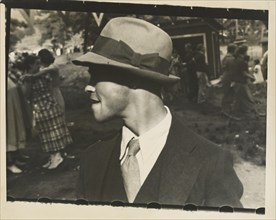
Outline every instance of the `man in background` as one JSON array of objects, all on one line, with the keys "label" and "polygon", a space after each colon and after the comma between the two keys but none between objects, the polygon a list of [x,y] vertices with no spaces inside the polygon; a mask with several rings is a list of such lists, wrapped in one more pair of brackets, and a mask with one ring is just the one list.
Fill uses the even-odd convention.
[{"label": "man in background", "polygon": [[233,80],[233,77],[230,70],[231,70],[231,65],[236,57],[234,55],[237,48],[237,44],[232,43],[227,46],[227,53],[223,59],[222,60],[221,66],[222,72],[222,79],[221,79],[223,91],[223,95],[221,104],[222,114],[229,118],[239,120],[239,118],[232,115],[232,106],[234,99],[234,91],[232,86],[231,88],[231,84]]}]

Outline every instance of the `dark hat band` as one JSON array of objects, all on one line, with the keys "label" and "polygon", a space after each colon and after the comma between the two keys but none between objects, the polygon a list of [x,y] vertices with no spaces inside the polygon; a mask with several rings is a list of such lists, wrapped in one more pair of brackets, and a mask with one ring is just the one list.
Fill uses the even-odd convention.
[{"label": "dark hat band", "polygon": [[158,53],[144,54],[137,53],[133,51],[133,50],[129,45],[122,41],[117,41],[113,39],[103,36],[99,36],[96,41],[92,50],[92,52],[105,57],[116,61],[134,66],[142,69],[149,70],[161,73],[168,76],[169,65],[169,61],[161,57],[160,57]]}]

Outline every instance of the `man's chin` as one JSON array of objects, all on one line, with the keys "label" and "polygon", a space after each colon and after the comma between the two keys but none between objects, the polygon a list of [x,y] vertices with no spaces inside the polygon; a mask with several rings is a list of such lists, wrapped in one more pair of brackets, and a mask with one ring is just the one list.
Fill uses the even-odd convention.
[{"label": "man's chin", "polygon": [[98,115],[94,113],[93,112],[93,116],[95,120],[95,121],[100,123],[105,122],[111,119],[109,118],[111,117],[106,117]]}]

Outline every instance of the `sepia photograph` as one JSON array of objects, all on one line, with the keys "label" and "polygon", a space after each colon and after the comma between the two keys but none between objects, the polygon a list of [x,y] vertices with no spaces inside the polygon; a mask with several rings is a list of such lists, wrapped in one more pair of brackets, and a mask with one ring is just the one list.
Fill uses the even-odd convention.
[{"label": "sepia photograph", "polygon": [[69,1],[14,1],[4,1],[5,7],[5,73],[1,73],[5,86],[5,122],[0,124],[6,131],[6,143],[1,147],[5,153],[5,163],[1,162],[6,171],[5,179],[6,193],[3,198],[8,202],[59,204],[79,206],[136,207],[144,209],[186,210],[190,211],[203,210],[217,212],[245,212],[264,215],[267,207],[266,191],[268,134],[268,89],[273,72],[268,68],[269,30],[269,10],[234,8],[189,7],[184,5],[156,5],[120,3]]}]

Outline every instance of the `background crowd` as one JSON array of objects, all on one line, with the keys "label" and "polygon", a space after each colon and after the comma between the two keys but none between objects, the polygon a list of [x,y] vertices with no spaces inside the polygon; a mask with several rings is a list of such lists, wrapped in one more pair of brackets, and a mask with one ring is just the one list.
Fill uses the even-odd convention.
[{"label": "background crowd", "polygon": [[[267,52],[263,55],[264,56],[254,60],[247,54],[248,50],[248,46],[244,44],[240,44],[230,43],[227,47],[227,53],[221,61],[221,75],[218,81],[212,83],[208,69],[208,63],[206,63],[205,53],[205,49],[202,44],[198,44],[194,51],[191,44],[189,43],[184,45],[186,54],[184,57],[180,57],[175,49],[170,69],[172,74],[175,74],[181,78],[181,83],[172,89],[171,94],[174,94],[168,97],[171,102],[177,95],[182,93],[191,102],[200,105],[203,113],[205,107],[204,103],[208,102],[209,93],[210,87],[218,86],[223,88],[223,96],[221,102],[221,110],[222,114],[229,118],[236,120],[240,120],[245,117],[252,115],[257,117],[266,115],[262,112],[258,112],[255,106],[255,101],[253,95],[258,94],[260,89],[266,85],[267,75]],[[256,87],[256,93],[252,94],[250,86]]]},{"label": "background crowd", "polygon": [[50,155],[49,160],[42,167],[49,170],[56,169],[63,161],[62,151],[73,142],[65,121],[65,109],[64,100],[59,87],[60,81],[58,68],[53,64],[55,59],[52,53],[48,49],[43,49],[39,51],[38,55],[24,53],[13,65],[11,62],[8,74],[8,87],[7,94],[8,100],[7,113],[8,117],[7,124],[8,131],[7,150],[7,169],[13,173],[21,173],[22,171],[17,165],[24,162],[24,155],[20,154],[19,150],[25,148],[27,139],[32,137],[32,133],[34,128],[38,134],[42,150]]}]

